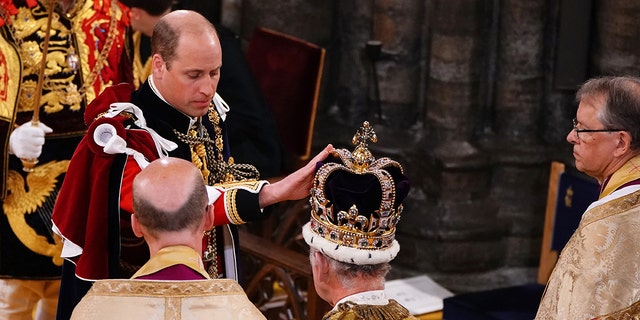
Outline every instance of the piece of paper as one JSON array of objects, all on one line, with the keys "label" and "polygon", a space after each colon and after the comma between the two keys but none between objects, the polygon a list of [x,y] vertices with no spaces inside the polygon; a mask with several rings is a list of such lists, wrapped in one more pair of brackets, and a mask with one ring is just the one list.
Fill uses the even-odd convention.
[{"label": "piece of paper", "polygon": [[395,300],[409,310],[412,315],[419,315],[431,312],[442,310],[443,306],[443,299],[453,295],[450,291],[438,284],[426,275],[388,281],[385,283],[385,291],[388,298]]}]

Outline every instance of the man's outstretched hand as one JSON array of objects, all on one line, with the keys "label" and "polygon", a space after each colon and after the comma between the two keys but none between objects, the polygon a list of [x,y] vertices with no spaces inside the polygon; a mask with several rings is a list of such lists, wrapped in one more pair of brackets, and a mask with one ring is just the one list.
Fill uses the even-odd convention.
[{"label": "man's outstretched hand", "polygon": [[260,192],[259,199],[261,208],[286,200],[296,200],[304,198],[310,195],[310,190],[312,186],[314,176],[317,163],[326,159],[329,154],[334,148],[330,143],[303,167],[285,177],[283,179],[271,184],[265,185]]}]

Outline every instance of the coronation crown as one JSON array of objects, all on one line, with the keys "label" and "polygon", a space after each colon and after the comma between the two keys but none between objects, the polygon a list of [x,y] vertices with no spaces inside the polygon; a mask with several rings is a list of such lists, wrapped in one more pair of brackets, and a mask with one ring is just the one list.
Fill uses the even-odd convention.
[{"label": "coronation crown", "polygon": [[310,225],[311,231],[317,235],[338,245],[367,250],[384,250],[393,245],[396,225],[402,212],[401,202],[407,194],[409,189],[408,179],[403,175],[403,169],[398,162],[385,157],[376,160],[367,147],[367,141],[377,143],[377,135],[366,120],[353,137],[352,142],[356,147],[352,153],[345,149],[336,149],[330,154],[338,160],[323,164],[316,173],[310,199],[312,211]]}]

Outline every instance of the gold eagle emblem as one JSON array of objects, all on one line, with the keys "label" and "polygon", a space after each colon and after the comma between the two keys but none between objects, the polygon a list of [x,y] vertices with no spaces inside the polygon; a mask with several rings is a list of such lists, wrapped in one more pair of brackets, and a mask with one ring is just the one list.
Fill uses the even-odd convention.
[{"label": "gold eagle emblem", "polygon": [[51,224],[51,213],[53,209],[53,203],[57,195],[56,185],[60,175],[66,172],[69,165],[69,160],[53,161],[36,167],[34,171],[27,174],[25,186],[25,180],[19,172],[8,170],[7,181],[8,194],[3,204],[3,210],[13,231],[21,242],[32,251],[38,254],[51,257],[55,265],[61,266],[63,261],[60,255],[62,247],[62,242],[58,235],[52,234],[55,243],[50,243],[46,237],[38,234],[26,221],[25,215],[38,212],[46,224]]}]

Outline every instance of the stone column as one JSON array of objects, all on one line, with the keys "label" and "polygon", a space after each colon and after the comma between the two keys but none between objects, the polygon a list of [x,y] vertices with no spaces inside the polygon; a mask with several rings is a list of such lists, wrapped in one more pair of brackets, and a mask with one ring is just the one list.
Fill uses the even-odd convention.
[{"label": "stone column", "polygon": [[637,14],[640,10],[640,2],[632,0],[601,0],[595,2],[596,10],[595,51],[592,63],[596,75],[608,74],[613,75],[640,75],[640,43],[638,40],[640,36],[640,21]]},{"label": "stone column", "polygon": [[[394,264],[394,271],[400,270],[399,265],[422,272],[429,272],[435,269],[437,254],[435,250],[440,246],[438,238],[433,232],[437,228],[436,207],[431,196],[425,197],[426,191],[425,183],[430,184],[440,172],[426,173],[422,170],[432,170],[429,163],[431,148],[422,148],[418,142],[423,135],[422,98],[421,90],[424,86],[424,78],[426,71],[425,51],[426,25],[426,2],[418,0],[373,0],[371,31],[371,40],[379,41],[381,51],[377,60],[372,61],[368,55],[363,66],[372,71],[378,71],[368,79],[367,101],[369,101],[368,114],[373,116],[372,120],[380,142],[370,147],[378,154],[390,156],[403,164],[406,175],[410,178],[412,186],[412,199],[405,202],[405,213],[396,233],[402,249]],[[374,89],[376,79],[379,83],[379,94]]]},{"label": "stone column", "polygon": [[[483,60],[486,53],[483,22],[485,7],[484,1],[462,0],[434,0],[431,7],[430,44],[428,52],[429,71],[427,75],[425,127],[429,138],[424,143],[434,161],[425,172],[430,180],[426,185],[434,187],[426,190],[435,204],[427,226],[429,235],[439,240],[435,245],[435,266],[437,271],[445,273],[482,273],[498,267],[502,257],[501,226],[496,220],[495,207],[489,198],[490,170],[488,158],[473,145],[474,129],[479,126],[482,102]],[[443,283],[453,290],[464,290],[470,284],[467,280],[475,278],[462,276],[443,279]]]},{"label": "stone column", "polygon": [[424,61],[421,61],[421,39],[422,33],[421,27],[424,22],[424,1],[388,0],[379,0],[374,2],[372,29],[372,40],[381,41],[381,53],[378,61],[369,61],[376,64],[377,73],[374,80],[378,80],[380,89],[379,97],[375,96],[375,90],[370,90],[371,102],[380,99],[381,114],[384,124],[390,127],[406,129],[416,124],[419,110],[416,106],[421,74],[424,70]]},{"label": "stone column", "polygon": [[484,136],[487,142],[482,145],[492,154],[494,165],[492,181],[492,197],[499,205],[498,222],[506,231],[504,242],[506,246],[504,265],[508,267],[521,267],[534,269],[537,265],[540,252],[540,238],[542,229],[548,172],[545,147],[539,138],[538,125],[539,114],[544,100],[544,37],[546,8],[544,0],[504,0],[500,2],[498,17],[497,52],[495,85],[495,99],[493,103],[493,132]]}]

